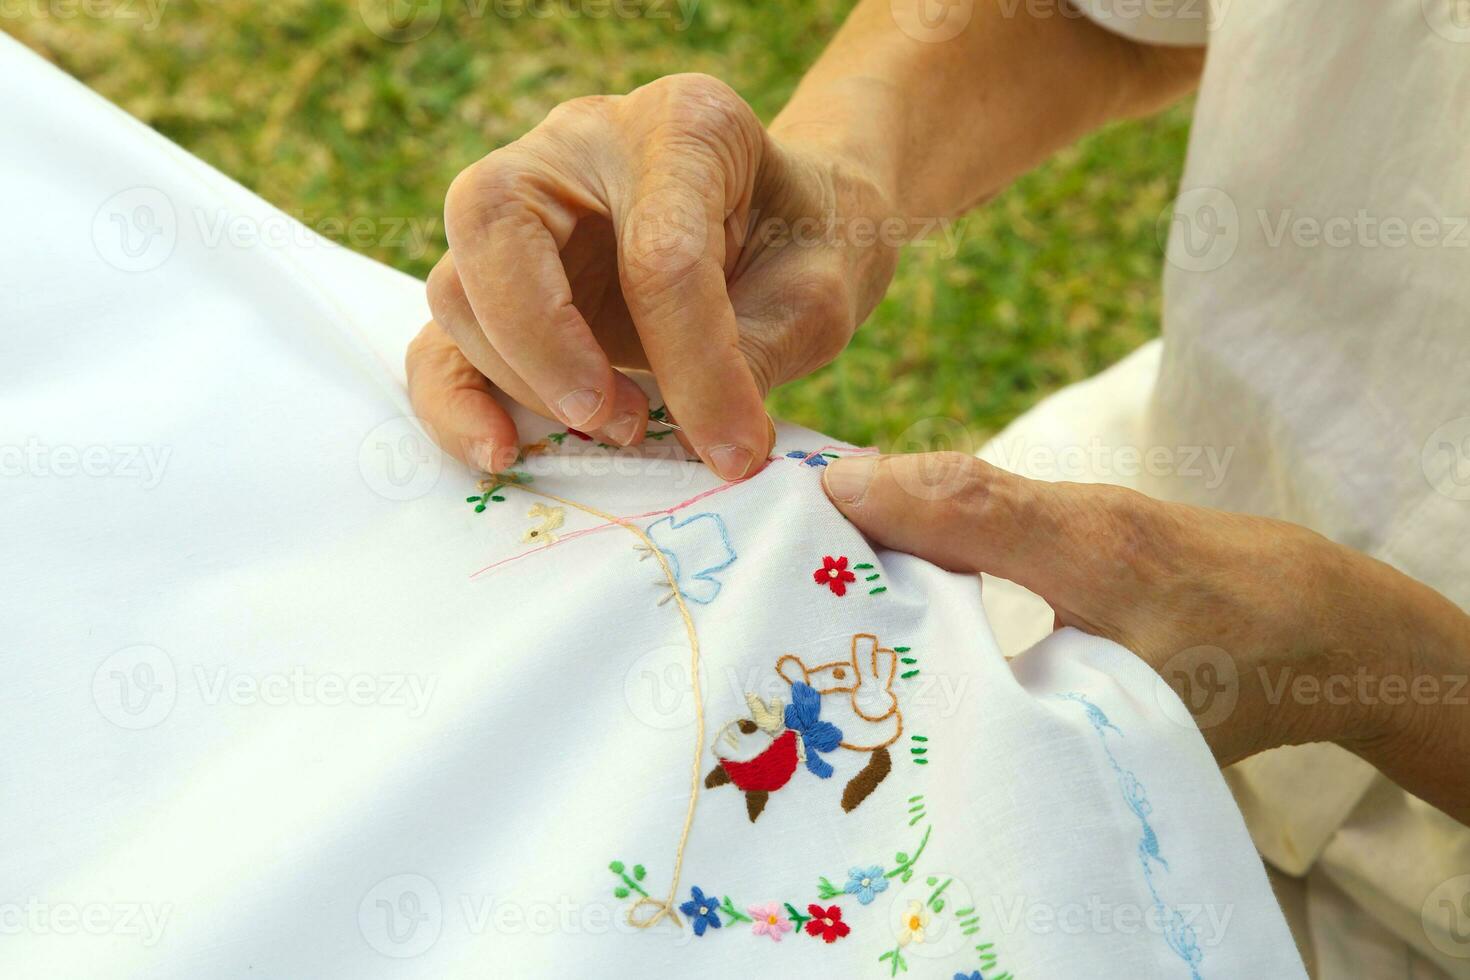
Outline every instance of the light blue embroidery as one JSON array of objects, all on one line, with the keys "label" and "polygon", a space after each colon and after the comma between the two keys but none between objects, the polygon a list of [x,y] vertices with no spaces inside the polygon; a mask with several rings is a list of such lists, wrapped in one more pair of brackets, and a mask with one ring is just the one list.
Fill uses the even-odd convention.
[{"label": "light blue embroidery", "polygon": [[871,904],[879,893],[887,889],[889,882],[881,866],[874,865],[865,868],[857,867],[849,870],[849,879],[841,891],[855,896],[862,905]]},{"label": "light blue embroidery", "polygon": [[701,512],[676,521],[674,516],[665,517],[649,525],[645,532],[667,559],[684,599],[707,605],[718,595],[722,584],[717,575],[735,562],[738,556],[729,538],[725,524],[720,516],[711,512]]},{"label": "light blue embroidery", "polygon": [[1155,877],[1155,864],[1168,871],[1169,865],[1162,855],[1158,837],[1149,820],[1152,808],[1145,788],[1132,771],[1123,768],[1112,752],[1107,736],[1109,730],[1123,738],[1124,733],[1110,721],[1105,713],[1080,693],[1068,692],[1056,695],[1059,699],[1071,701],[1083,707],[1090,723],[1098,735],[1107,758],[1117,777],[1125,802],[1140,821],[1141,835],[1138,850],[1142,873],[1163,924],[1165,941],[1189,968],[1192,980],[1201,980],[1199,965],[1204,957],[1195,931],[1178,911],[1164,901],[1159,892]]}]

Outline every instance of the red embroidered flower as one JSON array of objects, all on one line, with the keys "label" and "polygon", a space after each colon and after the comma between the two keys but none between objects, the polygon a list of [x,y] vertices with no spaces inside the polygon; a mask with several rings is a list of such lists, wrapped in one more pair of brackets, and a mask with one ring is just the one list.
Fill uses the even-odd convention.
[{"label": "red embroidered flower", "polygon": [[823,939],[826,943],[831,944],[837,939],[849,935],[850,927],[842,921],[842,911],[840,906],[833,905],[825,909],[816,904],[811,904],[806,908],[811,917],[804,927],[809,935]]},{"label": "red embroidered flower", "polygon": [[584,432],[574,429],[568,428],[568,433],[580,440],[585,441],[592,441],[592,437]]},{"label": "red embroidered flower", "polygon": [[856,577],[854,573],[848,570],[848,559],[844,556],[837,557],[825,556],[822,567],[814,571],[813,576],[814,580],[817,584],[827,586],[837,596],[845,595],[847,583],[855,581]]}]

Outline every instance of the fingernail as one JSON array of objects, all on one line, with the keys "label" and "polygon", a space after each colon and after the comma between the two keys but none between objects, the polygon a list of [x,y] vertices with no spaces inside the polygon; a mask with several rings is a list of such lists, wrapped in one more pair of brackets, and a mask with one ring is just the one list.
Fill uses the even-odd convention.
[{"label": "fingernail", "polygon": [[492,474],[497,473],[513,464],[513,460],[509,462],[504,461],[506,453],[499,451],[494,443],[486,441],[476,443],[470,448],[469,457],[472,464],[487,473]]},{"label": "fingernail", "polygon": [[824,482],[829,494],[836,500],[844,503],[855,504],[859,503],[865,494],[877,468],[878,458],[873,456],[861,456],[844,458],[834,461],[824,468]]},{"label": "fingernail", "polygon": [[629,445],[640,432],[641,415],[637,412],[628,412],[619,416],[602,428],[602,433],[611,441],[623,446]]},{"label": "fingernail", "polygon": [[591,388],[583,388],[572,392],[558,401],[556,408],[563,421],[571,427],[580,429],[596,414],[603,404],[604,396],[601,391]]},{"label": "fingernail", "polygon": [[734,481],[743,478],[749,470],[754,461],[754,455],[749,449],[731,444],[725,444],[709,448],[707,455],[712,467],[721,478],[727,481]]},{"label": "fingernail", "polygon": [[777,434],[774,421],[771,416],[767,412],[768,430],[768,440],[767,456],[774,450],[777,439]]}]

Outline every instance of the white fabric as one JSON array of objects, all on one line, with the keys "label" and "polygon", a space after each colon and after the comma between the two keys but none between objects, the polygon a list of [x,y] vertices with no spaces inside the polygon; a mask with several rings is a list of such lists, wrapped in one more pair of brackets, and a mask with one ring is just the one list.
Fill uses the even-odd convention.
[{"label": "white fabric", "polygon": [[[1009,428],[983,454],[1003,465],[1044,478],[1090,479],[1133,486],[1158,497],[1293,520],[1392,564],[1467,607],[1470,601],[1464,533],[1470,500],[1470,328],[1470,143],[1456,136],[1470,129],[1470,28],[1461,5],[1437,0],[1215,2],[1209,11],[1208,54],[1167,248],[1163,348],[1152,344],[1110,372],[1053,399]],[[1366,763],[1332,746],[1310,745],[1266,754],[1234,768],[1229,777],[1259,849],[1274,865],[1301,875],[1332,854],[1336,876],[1353,884],[1323,907],[1311,889],[1313,931],[1324,980],[1372,974],[1334,972],[1338,965],[1368,960],[1335,944],[1364,932],[1333,916],[1350,900],[1408,947],[1456,977],[1470,977],[1470,944],[1423,908],[1436,895],[1452,906],[1470,894],[1470,831],[1412,800],[1394,822],[1366,821],[1366,792],[1383,782]],[[1198,23],[1183,3],[1114,4],[1138,16],[1095,16],[1108,28],[1148,42],[1188,40]],[[1049,612],[1012,587],[986,597],[998,633],[1018,643],[1048,627]],[[1391,860],[1406,834],[1427,842],[1412,863]],[[1126,468],[1120,462],[1151,453],[1164,465]]]},{"label": "white fabric", "polygon": [[1206,43],[1213,18],[1233,0],[1192,0],[1068,0],[1074,6],[1096,22],[1132,39],[1151,44],[1164,45],[1201,45]]},{"label": "white fabric", "polygon": [[[1066,630],[1007,664],[986,627],[976,582],[867,545],[824,500],[819,466],[784,453],[821,449],[820,435],[782,425],[776,461],[753,481],[723,489],[665,439],[642,457],[601,453],[570,434],[524,464],[538,489],[636,518],[674,568],[699,636],[705,732],[697,737],[684,622],[633,531],[613,526],[568,505],[555,543],[525,542],[543,498],[511,486],[474,511],[475,477],[438,455],[407,421],[400,354],[424,315],[421,284],[326,244],[6,40],[0,42],[0,87],[13,96],[0,123],[5,214],[0,439],[8,468],[2,531],[8,678],[0,698],[6,793],[0,807],[0,976],[51,977],[886,976],[910,900],[932,909],[926,936],[901,947],[909,973],[1035,977],[1301,977],[1301,965],[1229,792],[1182,707],[1141,661],[1111,643]],[[749,712],[745,692],[792,701],[801,691],[776,674],[778,657],[795,654],[810,667],[846,658],[862,632],[915,661],[889,682],[863,674],[862,704],[896,702],[904,725],[888,776],[848,814],[839,794],[869,753],[808,750],[836,770],[828,779],[799,766],[754,823],[736,786],[701,789],[677,900],[697,886],[737,904],[817,901],[822,876],[842,888],[852,866],[915,867],[866,905],[848,893],[835,898],[852,933],[830,945],[805,935],[775,943],[727,917],[721,930],[628,929],[613,860],[655,897],[669,884],[692,777],[713,770],[716,732]],[[820,695],[821,711],[851,742],[874,727],[841,692]],[[813,579],[827,555],[867,565],[843,597]],[[277,245],[209,240],[218,222],[289,231]]]}]

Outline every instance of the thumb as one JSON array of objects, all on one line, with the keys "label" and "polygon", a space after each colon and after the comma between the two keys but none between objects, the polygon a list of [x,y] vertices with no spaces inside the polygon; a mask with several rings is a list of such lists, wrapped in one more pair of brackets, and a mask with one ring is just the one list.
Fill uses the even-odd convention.
[{"label": "thumb", "polygon": [[906,552],[952,571],[974,573],[985,572],[1016,582],[1049,599],[1063,579],[1071,578],[1080,557],[1068,555],[1068,543],[1080,540],[1071,516],[1090,509],[1085,487],[1027,480],[960,452],[848,457],[831,462],[824,470],[824,488],[836,507],[871,540],[886,548]]}]

